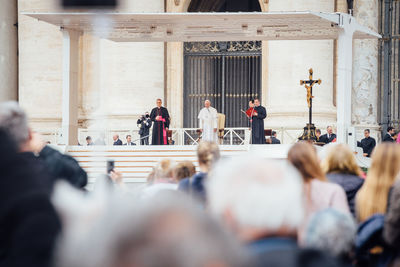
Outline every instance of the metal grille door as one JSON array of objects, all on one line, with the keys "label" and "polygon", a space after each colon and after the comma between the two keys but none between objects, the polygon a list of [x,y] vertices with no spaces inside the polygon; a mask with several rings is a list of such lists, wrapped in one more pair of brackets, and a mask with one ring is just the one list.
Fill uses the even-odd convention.
[{"label": "metal grille door", "polygon": [[380,0],[379,4],[380,18],[380,33],[382,36],[379,47],[379,86],[380,90],[379,94],[380,98],[379,105],[380,103],[380,121],[383,133],[385,133],[387,126],[399,127],[400,113],[400,0]]},{"label": "metal grille door", "polygon": [[221,113],[226,114],[226,127],[244,127],[248,126],[248,121],[246,117],[240,110],[247,110],[249,100],[261,97],[261,42],[252,41],[250,42],[207,42],[185,43],[184,68],[184,128],[198,128],[198,122],[197,116],[206,99],[209,99],[214,107]]}]

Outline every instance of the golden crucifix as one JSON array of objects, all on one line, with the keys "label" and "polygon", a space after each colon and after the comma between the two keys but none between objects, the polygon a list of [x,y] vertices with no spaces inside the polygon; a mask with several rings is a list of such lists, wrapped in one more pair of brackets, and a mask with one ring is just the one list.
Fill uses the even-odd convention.
[{"label": "golden crucifix", "polygon": [[309,70],[309,80],[303,81],[305,80],[300,80],[300,85],[304,85],[307,90],[307,101],[309,109],[309,123],[311,126],[312,122],[312,98],[314,98],[314,96],[312,94],[312,87],[316,84],[321,84],[321,80],[320,79],[316,80],[313,80],[313,70],[311,67]]}]

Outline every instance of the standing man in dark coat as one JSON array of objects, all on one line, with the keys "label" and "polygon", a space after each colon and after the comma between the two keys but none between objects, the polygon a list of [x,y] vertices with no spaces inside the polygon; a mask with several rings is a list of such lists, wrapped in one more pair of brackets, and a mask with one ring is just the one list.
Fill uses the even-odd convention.
[{"label": "standing man in dark coat", "polygon": [[252,144],[266,144],[265,136],[264,131],[264,119],[266,118],[267,114],[266,109],[260,105],[260,103],[259,99],[255,99],[254,102],[254,111],[251,118],[252,138]]},{"label": "standing man in dark coat", "polygon": [[140,140],[140,145],[149,145],[149,135],[150,129],[152,125],[152,120],[151,122],[150,116],[148,112],[146,112],[144,116],[142,115],[140,119],[138,119],[137,123],[140,128],[139,133],[141,139]]},{"label": "standing man in dark coat", "polygon": [[152,134],[152,145],[166,145],[168,144],[167,139],[168,139],[167,134],[169,126],[170,120],[169,114],[167,109],[164,107],[162,107],[162,101],[161,99],[157,99],[156,103],[157,107],[153,108],[150,115],[150,119],[154,122]]},{"label": "standing man in dark coat", "polygon": [[50,194],[52,190],[52,183],[60,177],[54,175],[54,170],[41,157],[37,157],[34,153],[38,154],[44,148],[44,142],[40,140],[39,135],[35,133],[29,128],[26,114],[19,106],[17,102],[11,101],[0,103],[0,171],[1,175],[0,184],[0,265],[9,267],[18,266],[34,266],[47,267],[51,265],[53,251],[61,226],[59,219],[50,200]]},{"label": "standing man in dark coat", "polygon": [[395,140],[393,138],[394,134],[395,136],[395,131],[393,127],[389,126],[387,129],[387,133],[385,135],[383,139],[383,142],[395,142]]},{"label": "standing man in dark coat", "polygon": [[370,157],[372,152],[376,145],[376,142],[374,138],[370,137],[370,130],[365,128],[364,133],[365,138],[360,141],[362,142],[357,142],[357,146],[362,148],[363,150],[363,155],[367,157]]},{"label": "standing man in dark coat", "polygon": [[33,153],[31,158],[23,153],[17,153],[17,146],[12,139],[8,137],[2,129],[0,129],[0,170],[1,174],[0,185],[0,266],[8,267],[27,266],[48,267],[52,266],[53,251],[56,244],[57,237],[61,229],[61,224],[57,214],[50,201],[49,188],[45,182],[46,170],[41,163],[39,158],[34,158]]}]

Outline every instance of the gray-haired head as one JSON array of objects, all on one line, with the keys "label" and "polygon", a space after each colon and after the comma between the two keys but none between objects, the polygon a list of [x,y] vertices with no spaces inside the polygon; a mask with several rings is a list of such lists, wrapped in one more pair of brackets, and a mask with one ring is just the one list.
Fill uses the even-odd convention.
[{"label": "gray-haired head", "polygon": [[249,266],[243,262],[247,259],[239,243],[220,225],[195,205],[183,194],[179,192],[169,192],[161,194],[137,207],[125,205],[126,199],[115,202],[109,201],[102,217],[94,221],[94,225],[84,234],[86,238],[82,238],[82,233],[76,234],[76,242],[67,242],[71,235],[64,235],[60,238],[56,256],[57,266],[64,267],[70,266],[91,267],[131,266],[154,267],[158,266],[173,267],[222,266]]},{"label": "gray-haired head", "polygon": [[17,102],[13,101],[6,102],[0,103],[0,127],[6,130],[10,135],[14,139],[18,146],[20,146],[26,142],[29,138],[29,129],[27,117],[25,111],[19,106]]},{"label": "gray-haired head", "polygon": [[328,252],[335,256],[344,256],[351,251],[353,245],[356,233],[356,225],[354,220],[349,214],[345,214],[334,209],[330,208],[322,211],[318,212],[312,216],[306,229],[306,233],[304,241],[305,246],[320,249]]},{"label": "gray-haired head", "polygon": [[[277,234],[283,232],[288,233],[288,235],[295,235],[303,219],[304,209],[303,201],[302,180],[301,176],[297,170],[286,161],[269,160],[251,155],[247,155],[230,159],[220,162],[210,174],[208,181],[207,188],[208,198],[211,211],[225,220],[229,224],[233,222],[233,230],[240,236],[242,232],[256,230],[265,235]],[[229,218],[225,217],[229,214]]]}]

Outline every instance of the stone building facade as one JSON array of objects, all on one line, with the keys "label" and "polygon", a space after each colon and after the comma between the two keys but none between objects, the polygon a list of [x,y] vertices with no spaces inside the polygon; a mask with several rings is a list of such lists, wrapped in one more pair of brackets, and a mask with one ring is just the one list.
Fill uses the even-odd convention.
[{"label": "stone building facade", "polygon": [[[136,121],[140,115],[154,107],[156,98],[162,98],[170,111],[172,119],[170,128],[181,128],[183,124],[183,43],[121,43],[99,38],[89,34],[85,34],[80,37],[79,44],[80,59],[78,77],[78,125],[80,129],[122,132],[136,128]],[[285,143],[292,143],[300,133],[308,119],[305,87],[299,86],[299,79],[307,79],[310,66],[314,69],[314,77],[322,80],[322,84],[314,89],[314,124],[323,130],[328,125],[336,125],[336,83],[337,46],[335,40],[321,40],[317,41],[271,41],[262,43],[262,104],[267,107],[268,115],[264,127],[276,129]],[[61,128],[62,108],[62,31],[55,26],[34,19],[23,14],[23,12],[61,12],[58,1],[50,0],[0,0],[11,4],[7,8],[18,12],[18,40],[13,40],[17,33],[12,31],[8,31],[9,40],[0,42],[8,42],[12,50],[0,51],[1,59],[9,63],[0,65],[0,74],[4,73],[6,66],[18,66],[18,70],[9,72],[8,80],[0,79],[11,86],[1,85],[1,100],[18,98],[21,105],[27,110],[33,128],[46,134],[55,133]],[[354,65],[353,73],[352,116],[354,125],[359,131],[358,139],[361,138],[362,129],[371,128],[373,136],[377,137],[379,128],[377,122],[378,80],[377,61],[378,55],[377,40],[355,41],[353,61]],[[259,0],[261,11],[296,11],[347,12],[346,0]],[[148,0],[144,1],[122,0],[115,12],[186,12],[191,0]],[[360,23],[376,31],[378,26],[378,0],[356,0],[354,4],[354,15]],[[16,19],[1,15],[2,25]],[[18,58],[12,49],[18,48]],[[81,135],[79,142],[84,142]]]}]

